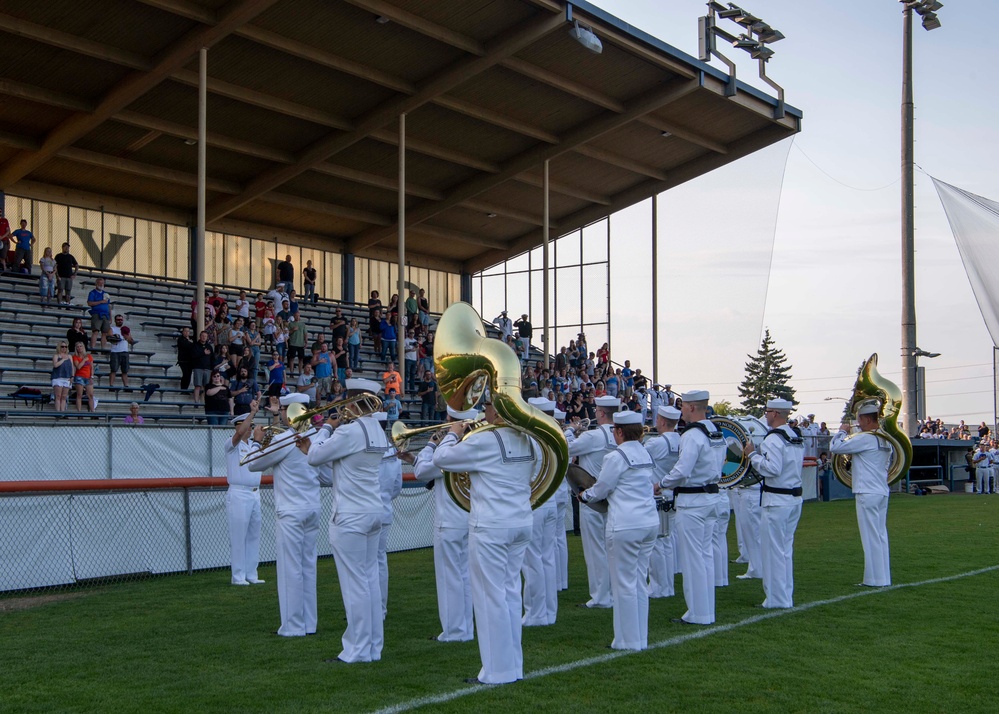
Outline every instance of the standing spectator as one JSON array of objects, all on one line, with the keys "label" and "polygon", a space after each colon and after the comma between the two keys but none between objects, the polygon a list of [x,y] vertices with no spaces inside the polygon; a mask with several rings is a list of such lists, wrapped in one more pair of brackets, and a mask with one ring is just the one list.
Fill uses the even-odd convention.
[{"label": "standing spectator", "polygon": [[245,331],[245,336],[246,350],[244,350],[244,356],[248,350],[251,359],[253,365],[254,375],[255,377],[260,365],[260,349],[262,342],[262,337],[256,324],[252,319],[248,324],[248,326]]},{"label": "standing spectator", "polygon": [[255,301],[253,305],[254,309],[254,314],[256,325],[258,330],[262,329],[267,303],[264,297],[264,294],[258,292]]},{"label": "standing spectator", "polygon": [[428,370],[424,372],[422,381],[418,385],[418,389],[417,396],[421,398],[421,421],[431,421],[434,417],[434,413],[439,389],[432,372]]},{"label": "standing spectator", "polygon": [[369,334],[372,338],[373,342],[373,347],[376,352],[381,352],[381,332],[380,328],[381,318],[382,304],[379,298],[379,293],[376,289],[370,292],[370,298],[368,302],[369,316]]},{"label": "standing spectator", "polygon": [[625,365],[623,369],[619,370],[619,377],[623,378],[623,382],[618,385],[623,391],[623,396],[626,398],[630,398],[634,390],[634,372],[631,368],[630,360],[625,360]]},{"label": "standing spectator", "polygon": [[15,252],[15,272],[22,272],[22,260],[27,272],[30,273],[33,265],[33,246],[36,240],[32,232],[27,229],[28,220],[22,219],[20,222],[20,228],[12,232],[11,236],[17,240],[17,246]]},{"label": "standing spectator", "polygon": [[190,338],[190,328],[185,326],[181,330],[181,334],[178,336],[176,344],[177,354],[177,363],[181,370],[180,389],[185,390],[190,388],[192,374],[194,366],[194,343]]},{"label": "standing spectator", "polygon": [[409,289],[409,295],[405,302],[406,315],[407,319],[407,326],[414,327],[417,323],[419,308],[419,304],[416,298],[415,290]]},{"label": "standing spectator", "polygon": [[222,307],[228,305],[225,297],[221,295],[218,286],[212,288],[212,295],[206,299],[206,304],[210,304],[215,312],[217,313]]},{"label": "standing spectator", "polygon": [[249,413],[251,409],[251,403],[259,399],[260,395],[260,390],[255,380],[250,375],[249,370],[245,367],[240,367],[234,380],[230,383],[229,388],[233,401],[233,416]]},{"label": "standing spectator", "polygon": [[269,371],[267,396],[281,397],[285,386],[285,367],[278,352],[273,352],[271,361],[267,364]]},{"label": "standing spectator", "polygon": [[390,430],[395,421],[399,419],[401,410],[401,403],[394,389],[389,389],[382,408],[386,412],[387,418],[387,428]]},{"label": "standing spectator", "polygon": [[512,322],[508,316],[507,311],[503,310],[492,322],[497,325],[501,332],[501,340],[507,342],[513,335]]},{"label": "standing spectator", "polygon": [[281,317],[277,317],[275,327],[274,340],[275,348],[281,357],[282,361],[285,361],[287,352],[287,340],[289,333],[286,324],[285,319]]},{"label": "standing spectator", "polygon": [[120,314],[115,316],[114,323],[110,329],[108,339],[111,343],[110,352],[110,363],[109,388],[114,389],[115,374],[120,372],[123,386],[126,392],[131,391],[128,381],[129,361],[129,347],[135,343],[130,330],[124,323],[124,316]]},{"label": "standing spectator", "polygon": [[78,412],[82,410],[82,396],[86,391],[88,411],[95,411],[97,403],[93,396],[93,357],[86,351],[86,342],[77,342],[76,351],[72,356],[73,368],[73,382],[76,392],[76,408]]},{"label": "standing spectator", "polygon": [[0,269],[7,270],[8,266],[7,263],[10,246],[11,232],[9,222],[4,216],[2,208],[0,211],[0,251],[3,251],[0,255]]},{"label": "standing spectator", "polygon": [[276,284],[284,286],[286,292],[292,290],[294,286],[294,279],[295,269],[291,262],[292,256],[287,254],[285,260],[277,264],[277,273]]},{"label": "standing spectator", "polygon": [[275,313],[283,308],[283,302],[288,299],[288,295],[283,284],[278,284],[274,289],[268,292],[267,299],[272,305]]},{"label": "standing spectator", "polygon": [[381,375],[385,387],[386,395],[390,389],[401,395],[404,394],[402,377],[398,371],[395,371],[395,363],[390,361],[385,372]]},{"label": "standing spectator", "polygon": [[422,345],[423,349],[420,355],[421,365],[424,370],[433,370],[434,352],[434,333],[428,332],[424,338]]},{"label": "standing spectator", "polygon": [[246,334],[243,317],[237,316],[233,322],[230,339],[230,354],[240,357],[247,351],[246,340]]},{"label": "standing spectator", "polygon": [[303,362],[302,370],[297,380],[296,387],[296,392],[306,394],[313,405],[317,403],[317,380],[313,372],[312,366],[310,362]]},{"label": "standing spectator", "polygon": [[99,276],[95,281],[95,287],[88,295],[87,303],[90,308],[91,322],[91,330],[90,349],[95,349],[97,336],[100,335],[102,349],[106,347],[108,334],[111,326],[111,304],[110,295],[104,291],[105,279]]},{"label": "standing spectator", "polygon": [[88,340],[86,333],[82,326],[84,321],[78,317],[73,319],[72,327],[67,332],[66,337],[70,355],[75,354],[75,346],[77,342],[82,342],[86,344]]},{"label": "standing spectator", "polygon": [[226,345],[218,345],[215,349],[215,354],[213,360],[212,371],[221,373],[227,380],[236,375],[234,374],[230,375],[229,371],[231,368],[229,349]]},{"label": "standing spectator", "polygon": [[380,356],[382,360],[386,359],[386,354],[391,362],[397,358],[397,352],[396,348],[397,344],[396,331],[395,325],[388,318],[383,316],[381,320],[381,339],[382,347]]},{"label": "standing spectator", "polygon": [[984,421],[979,425],[978,432],[979,438],[983,440],[987,438],[990,432],[989,428]]},{"label": "standing spectator", "polygon": [[289,296],[285,308],[290,315],[297,315],[299,312],[299,303],[296,291],[292,289],[287,292]]},{"label": "standing spectator", "polygon": [[55,274],[56,263],[52,255],[52,247],[46,247],[40,260],[40,270],[39,287],[40,301],[43,303],[50,303],[55,294],[56,272]]},{"label": "standing spectator", "polygon": [[609,363],[609,345],[605,342],[597,352],[597,363],[599,367],[607,367]]},{"label": "standing spectator", "polygon": [[419,324],[425,326],[429,326],[429,314],[430,310],[429,301],[425,293],[425,289],[420,288],[418,296],[419,318]]},{"label": "standing spectator", "polygon": [[205,391],[205,412],[208,424],[212,426],[224,426],[233,413],[233,404],[229,388],[220,372],[212,371],[211,380]]},{"label": "standing spectator", "polygon": [[533,329],[526,313],[524,313],[521,318],[513,323],[513,327],[517,329],[521,338],[524,342],[525,351],[525,355],[530,355],[531,341],[533,334]]},{"label": "standing spectator", "polygon": [[286,324],[289,320],[291,315],[290,304],[290,299],[285,298],[282,302],[280,307],[275,314],[275,318],[281,320]]},{"label": "standing spectator", "polygon": [[60,340],[53,358],[53,367],[51,375],[51,382],[53,390],[56,412],[66,412],[68,404],[68,397],[74,374],[74,366],[72,356],[69,351],[68,343]]},{"label": "standing spectator", "polygon": [[334,364],[332,356],[329,351],[328,343],[324,341],[321,343],[319,352],[313,355],[311,363],[315,371],[315,375],[317,379],[317,401],[321,402],[330,391],[332,386],[332,373]]},{"label": "standing spectator", "polygon": [[124,421],[125,424],[134,425],[144,425],[144,418],[139,413],[139,404],[136,402],[131,402],[130,407],[129,414],[125,416]]},{"label": "standing spectator", "polygon": [[290,368],[294,371],[301,371],[302,367],[305,363],[305,345],[307,332],[306,327],[301,321],[300,314],[294,313],[287,327],[288,333],[288,358],[287,362]]},{"label": "standing spectator", "polygon": [[410,394],[416,391],[418,353],[418,345],[412,329],[408,329],[406,335],[404,342],[404,366],[406,378],[406,389]]},{"label": "standing spectator", "polygon": [[398,323],[399,305],[399,298],[398,294],[392,294],[387,310],[388,320],[394,325]]},{"label": "standing spectator", "polygon": [[247,298],[245,290],[240,290],[237,300],[235,302],[235,309],[238,316],[243,318],[244,322],[248,322],[250,314],[250,303]]},{"label": "standing spectator", "polygon": [[303,270],[304,297],[306,302],[310,302],[315,305],[318,297],[315,291],[317,272],[313,265],[312,261],[308,259],[307,265]]},{"label": "standing spectator", "polygon": [[263,344],[269,348],[273,348],[274,342],[274,336],[276,331],[275,316],[273,307],[273,303],[269,301],[264,311],[264,315],[262,321]]},{"label": "standing spectator", "polygon": [[201,402],[202,391],[210,382],[210,377],[215,357],[213,345],[208,340],[208,331],[202,331],[199,335],[199,339],[192,351],[192,378],[194,389],[193,398],[195,403]]},{"label": "standing spectator", "polygon": [[214,324],[215,333],[213,342],[217,346],[222,346],[229,347],[232,340],[232,328],[226,317],[226,313],[224,309],[220,309],[216,313]]},{"label": "standing spectator", "polygon": [[70,243],[64,242],[61,249],[61,253],[55,256],[57,279],[57,296],[61,305],[69,305],[71,300],[73,285],[73,281],[78,271],[78,263],[74,256],[70,253]]},{"label": "standing spectator", "polygon": [[338,380],[342,383],[346,384],[346,371],[349,366],[349,361],[346,347],[342,337],[336,337],[333,353],[333,359],[336,365]]},{"label": "standing spectator", "polygon": [[361,337],[359,325],[356,318],[352,318],[348,330],[347,344],[349,359],[349,367],[354,370],[359,369],[359,355],[361,343]]}]

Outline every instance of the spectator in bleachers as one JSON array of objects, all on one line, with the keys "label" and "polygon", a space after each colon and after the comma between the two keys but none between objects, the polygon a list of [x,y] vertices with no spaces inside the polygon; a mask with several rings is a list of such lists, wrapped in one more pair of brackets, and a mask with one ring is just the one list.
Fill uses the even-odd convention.
[{"label": "spectator in bleachers", "polygon": [[263,293],[258,292],[253,304],[255,324],[258,330],[262,330],[263,324],[263,320],[267,306],[267,302]]},{"label": "spectator in bleachers", "polygon": [[244,319],[240,316],[236,316],[232,324],[230,339],[230,354],[241,357],[246,349],[246,336]]},{"label": "spectator in bleachers", "polygon": [[246,367],[240,367],[236,376],[230,383],[229,388],[233,401],[233,416],[249,413],[251,409],[251,402],[259,400],[262,392]]},{"label": "spectator in bleachers", "polygon": [[528,313],[523,313],[521,318],[514,322],[513,326],[517,331],[521,339],[524,343],[524,354],[527,355],[530,351],[531,340],[533,335],[533,328],[528,318]]},{"label": "spectator in bleachers", "polygon": [[120,372],[122,383],[126,392],[130,390],[128,381],[129,363],[129,347],[135,343],[129,327],[124,324],[124,316],[119,314],[114,317],[114,323],[111,327],[107,339],[111,343],[110,356],[109,388],[114,389],[115,374]]},{"label": "spectator in bleachers", "polygon": [[390,311],[389,315],[382,317],[380,330],[381,338],[381,352],[380,357],[383,361],[387,357],[389,361],[395,361],[397,354],[396,345],[397,347],[396,330],[394,323],[389,319],[392,313]]},{"label": "spectator in bleachers", "polygon": [[430,421],[434,418],[437,396],[439,389],[433,374],[430,370],[424,370],[422,379],[417,385],[417,390],[416,394],[421,400],[421,415],[420,417],[422,421]]},{"label": "spectator in bleachers", "polygon": [[334,343],[334,346],[331,352],[334,365],[335,363],[337,378],[340,382],[345,384],[346,376],[346,371],[349,367],[349,360],[347,350],[342,337],[337,337]]},{"label": "spectator in bleachers", "polygon": [[385,400],[382,406],[382,410],[386,412],[387,417],[386,422],[386,427],[390,430],[395,421],[400,418],[401,410],[401,403],[398,397],[395,389],[389,389]]},{"label": "spectator in bleachers", "polygon": [[286,361],[287,351],[287,341],[289,334],[286,319],[277,315],[275,322],[274,347],[281,357],[282,361]]},{"label": "spectator in bleachers", "polygon": [[205,391],[205,403],[204,407],[208,425],[223,426],[233,414],[233,402],[229,388],[223,375],[219,372],[213,370],[210,382]]},{"label": "spectator in bleachers", "polygon": [[279,285],[274,289],[267,293],[267,299],[272,305],[275,314],[283,308],[284,301],[288,299],[288,295],[283,285]]},{"label": "spectator in bleachers", "polygon": [[313,265],[312,261],[308,259],[306,267],[303,270],[303,282],[304,298],[306,302],[316,303],[318,297],[315,291],[317,272]]},{"label": "spectator in bleachers", "polygon": [[15,272],[25,272],[30,273],[33,265],[33,246],[36,240],[32,232],[27,227],[28,221],[22,218],[19,229],[12,231],[11,235],[16,241],[15,257],[14,266]]},{"label": "spectator in bleachers", "polygon": [[356,318],[352,318],[348,327],[347,344],[349,360],[349,367],[354,370],[359,369],[359,356],[362,339],[359,324]]},{"label": "spectator in bleachers", "polygon": [[276,310],[275,317],[276,320],[280,319],[285,325],[289,320],[291,315],[290,304],[290,300],[286,298],[282,302],[280,308]]},{"label": "spectator in bleachers", "polygon": [[327,342],[321,342],[319,351],[314,354],[311,363],[314,369],[318,384],[317,391],[317,401],[321,401],[331,392],[333,369],[335,365],[332,355],[329,351],[329,346]]},{"label": "spectator in bleachers", "polygon": [[88,339],[85,331],[83,328],[83,321],[81,317],[73,318],[72,327],[67,330],[66,338],[69,347],[69,351],[71,355],[75,353],[75,347],[77,342],[82,342],[87,345]]},{"label": "spectator in bleachers", "polygon": [[55,274],[56,264],[52,254],[52,247],[46,247],[39,262],[40,267],[39,288],[40,301],[47,304],[51,302],[55,295],[56,272]]},{"label": "spectator in bleachers", "polygon": [[222,374],[224,378],[229,379],[232,375],[228,374],[231,368],[229,349],[227,345],[217,345],[215,348],[212,366],[212,371]]},{"label": "spectator in bleachers", "polygon": [[288,346],[287,355],[287,365],[294,371],[301,371],[302,367],[305,363],[305,346],[307,331],[305,324],[301,320],[301,315],[295,312],[287,326],[288,335],[287,342]]},{"label": "spectator in bleachers", "polygon": [[341,307],[337,306],[330,320],[329,327],[331,333],[330,338],[331,343],[335,343],[338,338],[343,338],[346,344],[349,330],[348,324]]},{"label": "spectator in bleachers", "polygon": [[99,276],[95,281],[95,288],[89,292],[87,303],[90,308],[91,320],[91,329],[90,350],[95,348],[98,335],[100,335],[102,348],[106,347],[107,334],[110,330],[111,310],[111,302],[110,295],[104,291],[105,279]]},{"label": "spectator in bleachers", "polygon": [[314,374],[312,366],[310,362],[306,361],[302,363],[302,368],[296,383],[296,391],[299,393],[306,393],[310,400],[310,404],[317,404],[317,379]]},{"label": "spectator in bleachers", "polygon": [[78,412],[82,410],[82,397],[86,392],[88,411],[93,412],[97,406],[93,396],[93,369],[94,363],[93,358],[87,351],[85,342],[77,342],[75,352],[72,356],[73,368],[73,382],[76,392],[76,407]]},{"label": "spectator in bleachers", "polygon": [[73,359],[66,341],[59,341],[53,359],[53,368],[51,374],[51,383],[53,391],[56,412],[66,412],[68,404],[68,396],[71,388],[74,371]]},{"label": "spectator in bleachers", "polygon": [[269,349],[273,348],[274,342],[274,337],[276,330],[274,309],[272,301],[268,301],[262,321],[262,337],[264,346]]},{"label": "spectator in bleachers", "polygon": [[248,299],[247,299],[245,290],[240,290],[237,298],[234,304],[235,315],[244,319],[244,323],[248,322],[250,314],[250,309],[251,305]]},{"label": "spectator in bleachers", "polygon": [[7,270],[7,266],[11,235],[11,231],[9,222],[0,208],[0,269]]},{"label": "spectator in bleachers", "polygon": [[406,391],[413,394],[416,390],[418,355],[418,344],[415,338],[414,332],[411,328],[406,331],[403,348],[405,362],[404,363],[404,370],[406,386]]},{"label": "spectator in bleachers", "polygon": [[334,379],[329,396],[329,402],[336,402],[347,398],[347,393],[344,384]]},{"label": "spectator in bleachers", "polygon": [[291,291],[294,286],[294,278],[295,270],[291,261],[293,256],[287,255],[284,261],[279,262],[276,268],[276,284],[283,285],[286,291]]},{"label": "spectator in bleachers", "polygon": [[404,395],[403,380],[399,372],[395,370],[395,365],[394,361],[389,361],[386,369],[382,374],[382,378],[386,394],[388,394],[389,390],[393,390],[400,395]]},{"label": "spectator in bleachers", "polygon": [[254,320],[250,320],[245,330],[245,341],[244,358],[249,351],[253,366],[253,374],[256,374],[260,364],[260,349],[262,342],[262,337]]},{"label": "spectator in bleachers", "polygon": [[193,359],[194,343],[190,338],[190,328],[185,326],[181,329],[181,333],[178,337],[176,342],[177,358],[177,364],[181,370],[180,389],[185,390],[190,387],[193,368]]},{"label": "spectator in bleachers", "polygon": [[130,405],[129,414],[125,416],[124,423],[130,425],[144,425],[144,418],[139,413],[139,404],[133,401]]},{"label": "spectator in bleachers", "polygon": [[407,326],[411,328],[417,325],[419,309],[419,304],[416,297],[416,292],[410,288],[408,296],[404,304],[406,312],[407,322]]},{"label": "spectator in bleachers", "polygon": [[206,329],[199,334],[199,338],[192,351],[192,380],[194,388],[193,397],[195,403],[201,401],[203,389],[210,383],[210,377],[215,357],[214,347],[209,341],[209,334]]},{"label": "spectator in bleachers", "polygon": [[215,316],[211,311],[211,307],[206,305],[204,319],[204,330],[207,334],[209,343],[214,347],[216,343],[217,324],[215,320]]},{"label": "spectator in bleachers", "polygon": [[399,305],[399,298],[398,294],[392,294],[387,310],[383,311],[383,315],[387,315],[388,321],[394,325],[398,323]]},{"label": "spectator in bleachers", "polygon": [[220,290],[217,286],[212,288],[211,296],[208,296],[205,303],[211,305],[216,314],[223,306],[227,306],[227,300],[220,294]]},{"label": "spectator in bleachers", "polygon": [[285,306],[290,315],[296,315],[299,313],[300,305],[297,296],[296,291],[292,289],[293,290],[289,290],[289,297],[286,306]]},{"label": "spectator in bleachers", "polygon": [[267,396],[281,397],[285,386],[285,367],[278,352],[274,351],[271,356],[271,360],[267,366],[269,371]]},{"label": "spectator in bleachers", "polygon": [[73,281],[77,273],[79,267],[76,259],[70,252],[70,243],[64,242],[61,248],[61,252],[55,256],[57,279],[57,296],[60,304],[65,305],[69,305],[72,297]]}]

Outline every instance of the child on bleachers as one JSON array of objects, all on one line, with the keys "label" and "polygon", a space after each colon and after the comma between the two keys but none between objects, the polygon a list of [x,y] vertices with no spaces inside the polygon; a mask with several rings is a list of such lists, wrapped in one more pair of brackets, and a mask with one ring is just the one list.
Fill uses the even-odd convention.
[{"label": "child on bleachers", "polygon": [[267,392],[268,396],[281,396],[285,386],[285,367],[278,352],[272,352],[272,358],[268,365],[268,388]]},{"label": "child on bleachers", "polygon": [[274,345],[283,362],[286,358],[287,350],[287,342],[289,331],[285,322],[280,316],[275,319]]},{"label": "child on bleachers", "polygon": [[265,301],[263,293],[259,292],[258,291],[254,305],[256,325],[258,330],[262,330],[263,324],[263,318],[264,318],[267,305]]},{"label": "child on bleachers", "polygon": [[271,350],[274,345],[274,337],[276,330],[273,304],[269,302],[264,311],[262,321],[262,330],[264,346]]}]

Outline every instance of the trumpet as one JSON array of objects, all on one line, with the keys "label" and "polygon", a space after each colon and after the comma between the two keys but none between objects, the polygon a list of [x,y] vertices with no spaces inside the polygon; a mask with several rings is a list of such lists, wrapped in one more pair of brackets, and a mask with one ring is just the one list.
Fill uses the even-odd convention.
[{"label": "trumpet", "polygon": [[[333,409],[338,410],[340,423],[343,424],[371,414],[381,409],[382,401],[375,395],[366,392],[337,402],[328,402],[312,409],[306,409],[302,403],[293,403],[287,407],[286,421],[289,427],[273,426],[264,427],[265,436],[261,443],[261,449],[248,454],[240,461],[240,465],[245,465],[276,451],[297,443],[299,439],[311,436],[316,432],[313,422],[314,418]],[[280,434],[285,434],[289,428],[295,432],[276,439]]]},{"label": "trumpet", "polygon": [[481,421],[483,417],[479,416],[474,419],[469,419],[441,424],[415,428],[408,428],[401,421],[397,421],[392,425],[391,438],[396,448],[400,452],[407,453],[416,449],[410,449],[410,442],[416,435],[432,432],[431,441],[439,442],[446,434],[454,424],[462,424],[468,427]]}]

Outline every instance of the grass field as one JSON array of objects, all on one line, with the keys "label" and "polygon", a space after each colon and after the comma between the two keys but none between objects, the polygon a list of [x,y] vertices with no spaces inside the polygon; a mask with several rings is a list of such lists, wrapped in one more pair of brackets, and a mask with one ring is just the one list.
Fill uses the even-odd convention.
[{"label": "grass field", "polygon": [[[587,598],[579,538],[570,537],[570,590],[560,594],[559,622],[552,627],[524,629],[525,682],[478,689],[464,697],[427,704],[425,711],[599,711],[992,712],[999,710],[999,597],[999,569],[941,582],[878,591],[855,587],[862,577],[862,558],[853,502],[805,504],[796,542],[796,605],[843,599],[779,614],[752,607],[763,600],[761,582],[736,580],[717,591],[717,626],[697,629],[669,623],[685,611],[678,576],[676,597],[650,601],[649,641],[664,646],[622,656],[605,649],[612,636],[611,612],[574,607]],[[462,682],[479,671],[477,644],[429,642],[438,631],[431,551],[390,554],[390,601],[382,662],[356,665],[326,665],[324,658],[336,656],[345,622],[332,559],[319,562],[319,634],[313,638],[277,638],[278,613],[274,567],[261,568],[266,586],[231,588],[227,571],[165,577],[105,587],[63,591],[32,600],[0,599],[0,712],[272,712],[371,711],[470,688]],[[892,497],[889,513],[893,581],[898,585],[948,577],[999,565],[999,496]],[[731,565],[732,577],[746,566]],[[569,671],[547,672],[559,664]]]}]

